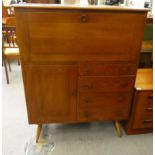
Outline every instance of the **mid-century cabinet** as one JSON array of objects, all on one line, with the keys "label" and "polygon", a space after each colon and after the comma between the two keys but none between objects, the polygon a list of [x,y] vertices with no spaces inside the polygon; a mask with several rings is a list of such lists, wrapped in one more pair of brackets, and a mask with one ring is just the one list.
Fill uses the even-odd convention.
[{"label": "mid-century cabinet", "polygon": [[37,138],[38,139],[42,124],[51,123],[65,123],[88,122],[95,121],[114,120],[119,136],[121,136],[121,129],[119,125],[119,121],[128,119],[134,89],[134,85],[144,28],[147,13],[147,9],[141,9],[114,7],[96,6],[84,6],[42,5],[32,5],[27,4],[19,6],[15,6],[15,11],[17,27],[17,34],[20,51],[25,92],[29,124],[39,124]]}]

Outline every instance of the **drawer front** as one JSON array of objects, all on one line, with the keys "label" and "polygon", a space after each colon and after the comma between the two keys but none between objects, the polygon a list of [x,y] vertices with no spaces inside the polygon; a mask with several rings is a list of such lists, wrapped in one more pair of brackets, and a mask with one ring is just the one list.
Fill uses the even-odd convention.
[{"label": "drawer front", "polygon": [[132,97],[132,93],[123,93],[117,92],[119,93],[79,93],[79,101],[77,106],[78,114],[78,120],[82,121],[97,120],[123,120],[128,119],[131,101]]},{"label": "drawer front", "polygon": [[129,91],[133,89],[135,78],[135,76],[125,76],[121,77],[115,76],[105,76],[107,77],[99,76],[80,76],[79,79],[79,85],[78,83],[79,91],[82,92],[104,92],[125,91]]},{"label": "drawer front", "polygon": [[120,75],[134,75],[136,74],[137,66],[136,64],[119,63],[109,63],[105,62],[107,63],[101,62],[83,62],[85,63],[80,63],[79,66],[79,75],[86,76],[93,76],[91,75],[96,76],[94,75],[99,76],[103,76]]},{"label": "drawer front", "polygon": [[[150,92],[143,92],[142,98],[143,97],[144,100],[146,101],[144,102],[144,108],[145,108],[145,110],[149,110],[149,108],[153,108],[153,92],[151,91]],[[146,95],[143,94],[145,93]],[[152,109],[152,110],[154,110]],[[151,110],[151,109],[150,109]]]},{"label": "drawer front", "polygon": [[143,123],[146,124],[147,123],[148,124],[153,123],[153,112],[149,111],[147,111],[143,113]]},{"label": "drawer front", "polygon": [[52,10],[48,11],[42,10],[36,11],[33,10],[25,12],[23,11],[21,15],[19,14],[15,15],[23,21],[21,22],[17,21],[17,33],[19,40],[19,44],[20,48],[21,58],[26,61],[57,61],[64,60],[62,61],[74,60],[72,61],[81,60],[86,60],[91,61],[95,60],[116,61],[137,61],[139,54],[140,44],[146,15],[138,12],[134,14],[126,11],[122,12],[103,11],[76,10],[72,11],[68,11],[58,10],[60,11]]},{"label": "drawer front", "polygon": [[135,115],[133,123],[133,127],[134,129],[141,128],[152,128],[153,126],[153,92],[151,91],[141,91],[143,92],[138,92],[138,93],[135,100],[136,104],[135,102],[136,106]]}]

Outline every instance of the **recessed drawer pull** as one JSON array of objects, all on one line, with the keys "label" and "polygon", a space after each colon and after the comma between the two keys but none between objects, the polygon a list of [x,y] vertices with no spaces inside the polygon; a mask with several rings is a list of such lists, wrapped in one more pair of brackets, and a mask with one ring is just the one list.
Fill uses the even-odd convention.
[{"label": "recessed drawer pull", "polygon": [[75,90],[74,89],[71,93],[72,96],[76,96],[77,95],[77,91]]},{"label": "recessed drawer pull", "polygon": [[123,87],[127,87],[128,86],[128,82],[124,82],[124,84],[123,82],[121,86]]},{"label": "recessed drawer pull", "polygon": [[142,122],[147,123],[152,123],[154,121],[152,120],[145,120]]},{"label": "recessed drawer pull", "polygon": [[93,70],[91,69],[87,69],[86,72],[86,74],[92,74],[93,72]]},{"label": "recessed drawer pull", "polygon": [[119,70],[123,73],[127,73],[131,70],[127,67],[126,68],[122,68]]},{"label": "recessed drawer pull", "polygon": [[84,116],[87,117],[91,117],[91,113],[87,112],[84,112]]},{"label": "recessed drawer pull", "polygon": [[91,103],[92,101],[91,100],[86,98],[85,100],[84,98],[84,102],[87,103]]},{"label": "recessed drawer pull", "polygon": [[153,111],[153,107],[149,107],[151,108],[145,108],[145,110],[149,111]]},{"label": "recessed drawer pull", "polygon": [[118,100],[119,102],[123,102],[124,101],[124,97],[120,96],[119,95]]},{"label": "recessed drawer pull", "polygon": [[80,86],[81,88],[92,89],[93,87],[92,83],[91,85],[82,85]]},{"label": "recessed drawer pull", "polygon": [[153,99],[153,95],[151,95],[147,97],[150,99]]}]

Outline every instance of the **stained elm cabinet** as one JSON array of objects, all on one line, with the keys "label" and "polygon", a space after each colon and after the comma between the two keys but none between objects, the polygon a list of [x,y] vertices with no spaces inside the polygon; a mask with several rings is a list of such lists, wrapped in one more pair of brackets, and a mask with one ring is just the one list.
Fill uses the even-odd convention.
[{"label": "stained elm cabinet", "polygon": [[119,135],[121,135],[121,132],[118,121],[128,119],[134,87],[135,78],[143,33],[147,13],[146,9],[123,8],[117,7],[95,6],[88,6],[38,5],[23,4],[23,5],[15,6],[15,10],[17,27],[17,37],[20,49],[20,56],[21,60],[26,100],[29,120],[29,124],[39,124],[38,132],[40,134],[41,124],[52,123],[66,123],[85,122],[109,120],[116,120],[115,125]]}]

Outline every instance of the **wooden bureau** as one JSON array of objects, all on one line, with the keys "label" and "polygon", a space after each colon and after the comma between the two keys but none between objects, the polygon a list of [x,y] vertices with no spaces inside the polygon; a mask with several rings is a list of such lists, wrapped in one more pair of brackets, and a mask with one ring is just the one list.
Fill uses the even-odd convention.
[{"label": "wooden bureau", "polygon": [[144,26],[147,14],[147,9],[141,9],[114,7],[98,6],[77,6],[49,5],[36,5],[27,5],[15,6],[15,12],[17,20],[17,34],[20,51],[25,92],[29,124],[39,124],[38,133],[41,129],[41,124],[52,123],[66,123],[85,122],[111,120],[116,120],[115,125],[120,136],[119,120],[125,120],[129,118],[129,113],[134,87],[135,78],[140,50],[143,37]]},{"label": "wooden bureau", "polygon": [[137,134],[151,132],[153,131],[153,69],[138,69],[136,80],[135,87],[134,97],[132,107],[131,114],[128,121],[126,121],[125,125],[125,129],[127,134]]}]

